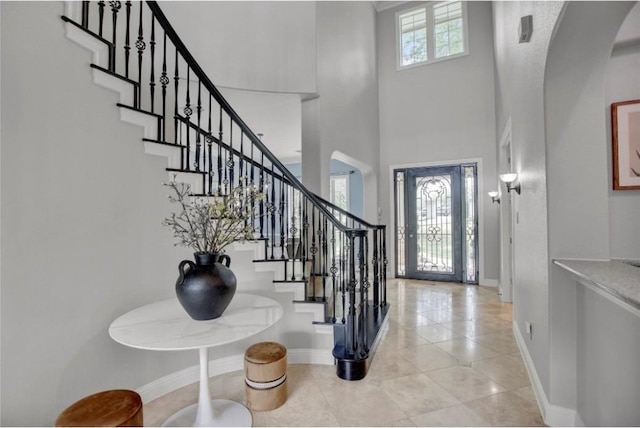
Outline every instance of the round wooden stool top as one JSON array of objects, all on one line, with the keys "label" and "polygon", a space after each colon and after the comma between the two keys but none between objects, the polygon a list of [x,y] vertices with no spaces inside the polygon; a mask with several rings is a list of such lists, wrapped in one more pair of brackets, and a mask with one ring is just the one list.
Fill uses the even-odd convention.
[{"label": "round wooden stool top", "polygon": [[64,410],[56,420],[55,426],[60,427],[93,426],[143,426],[143,416],[142,412],[143,406],[141,398],[136,392],[129,390],[108,390],[88,396],[76,402]]},{"label": "round wooden stool top", "polygon": [[286,357],[287,351],[283,345],[275,342],[262,342],[253,345],[246,350],[245,355],[245,359],[249,362],[256,364],[266,364],[278,361],[285,357]]}]

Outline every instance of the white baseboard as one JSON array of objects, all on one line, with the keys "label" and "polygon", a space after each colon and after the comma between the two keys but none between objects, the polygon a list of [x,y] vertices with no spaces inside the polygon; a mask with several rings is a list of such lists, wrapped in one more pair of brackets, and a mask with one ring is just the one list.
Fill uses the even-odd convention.
[{"label": "white baseboard", "polygon": [[[175,372],[153,381],[136,389],[140,395],[144,404],[156,399],[166,394],[191,384],[199,381],[199,366],[195,365],[179,371]],[[334,360],[331,350],[315,349],[291,349],[287,350],[287,364],[309,364],[330,365],[334,365]],[[211,377],[244,369],[244,354],[238,354],[214,360],[209,361],[209,376]]]},{"label": "white baseboard", "polygon": [[549,426],[584,426],[576,410],[551,404],[548,399],[543,388],[525,342],[517,326],[516,321],[513,321],[513,332],[530,379],[539,408],[545,423]]},{"label": "white baseboard", "polygon": [[499,285],[499,281],[495,279],[491,279],[481,278],[479,281],[479,285],[489,287],[493,287],[497,288]]}]

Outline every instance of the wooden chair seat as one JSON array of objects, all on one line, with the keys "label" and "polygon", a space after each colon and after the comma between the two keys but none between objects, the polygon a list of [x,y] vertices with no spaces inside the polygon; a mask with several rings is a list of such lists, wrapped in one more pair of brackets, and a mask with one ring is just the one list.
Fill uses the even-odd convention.
[{"label": "wooden chair seat", "polygon": [[141,398],[136,392],[129,390],[108,390],[85,397],[66,408],[57,418],[55,424],[56,427],[67,427],[90,426],[94,427],[111,426],[123,427],[134,426],[143,427],[143,406]]}]

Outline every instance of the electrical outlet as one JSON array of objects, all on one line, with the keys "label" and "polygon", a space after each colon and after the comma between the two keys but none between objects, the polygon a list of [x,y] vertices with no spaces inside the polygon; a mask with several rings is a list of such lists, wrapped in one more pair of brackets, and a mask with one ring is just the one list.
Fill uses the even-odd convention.
[{"label": "electrical outlet", "polygon": [[526,330],[528,334],[530,340],[532,340],[532,324],[530,322],[526,322]]}]

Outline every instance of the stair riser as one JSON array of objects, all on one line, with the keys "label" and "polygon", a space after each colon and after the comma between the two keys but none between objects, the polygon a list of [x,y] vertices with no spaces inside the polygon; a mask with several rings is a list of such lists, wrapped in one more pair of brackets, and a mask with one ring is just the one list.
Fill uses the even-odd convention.
[{"label": "stair riser", "polygon": [[[65,23],[65,33],[68,38],[92,52],[92,63],[100,66],[104,68],[108,68],[109,56],[109,47],[102,42],[73,25],[69,23]],[[73,2],[79,4],[82,2]]]},{"label": "stair riser", "polygon": [[134,106],[134,96],[135,92],[132,84],[94,68],[93,70],[93,82],[102,87],[116,91],[119,95],[119,103],[131,106]]},{"label": "stair riser", "polygon": [[141,112],[126,108],[120,107],[120,120],[136,125],[142,126],[144,130],[143,134],[144,138],[155,140],[159,139],[158,132],[158,118]]}]

